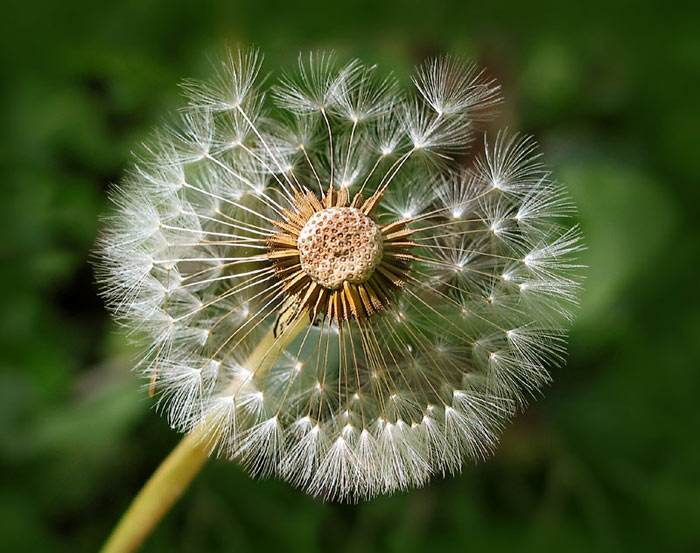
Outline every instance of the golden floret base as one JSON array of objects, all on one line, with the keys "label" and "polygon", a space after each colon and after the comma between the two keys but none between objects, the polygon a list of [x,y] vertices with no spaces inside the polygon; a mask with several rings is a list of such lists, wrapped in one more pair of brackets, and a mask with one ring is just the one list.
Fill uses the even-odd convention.
[{"label": "golden floret base", "polygon": [[409,265],[413,258],[410,251],[414,245],[409,239],[412,232],[402,222],[380,226],[372,215],[381,198],[381,192],[376,193],[365,200],[359,192],[351,201],[346,189],[336,190],[330,187],[321,199],[307,189],[295,194],[294,211],[285,210],[285,219],[274,223],[281,230],[268,241],[267,259],[273,263],[277,276],[282,282],[283,293],[290,297],[296,297],[299,311],[308,310],[313,321],[320,315],[339,322],[353,319],[365,319],[381,311],[394,300],[408,279]]}]

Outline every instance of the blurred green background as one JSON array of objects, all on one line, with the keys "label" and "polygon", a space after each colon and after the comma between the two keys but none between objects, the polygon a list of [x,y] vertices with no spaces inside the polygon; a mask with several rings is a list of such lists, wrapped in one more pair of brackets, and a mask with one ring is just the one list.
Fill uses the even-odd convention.
[{"label": "blurred green background", "polygon": [[353,506],[322,504],[276,481],[253,481],[228,462],[212,461],[145,545],[152,552],[477,551],[700,551],[700,302],[698,298],[700,155],[700,11],[671,3],[538,3],[507,0],[473,3],[316,2],[305,5],[201,1],[49,2],[3,2],[0,27],[0,438],[0,550],[11,552],[95,552],[140,485],[179,438],[157,414],[131,367],[133,353],[104,312],[88,260],[101,215],[107,208],[106,189],[131,164],[130,152],[179,102],[177,83],[183,77],[207,77],[211,61],[228,44],[256,44],[266,53],[268,70],[294,63],[298,50],[325,48],[380,64],[403,78],[423,57],[445,51],[473,58],[500,79],[507,99],[500,123],[537,135],[557,179],[566,183],[578,204],[588,251],[586,288],[573,332],[568,366],[555,371],[555,383],[508,429],[494,458],[422,489]]}]

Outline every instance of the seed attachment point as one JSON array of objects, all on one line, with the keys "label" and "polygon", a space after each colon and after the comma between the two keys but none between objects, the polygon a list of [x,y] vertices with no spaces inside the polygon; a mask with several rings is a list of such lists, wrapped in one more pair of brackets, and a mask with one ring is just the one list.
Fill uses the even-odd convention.
[{"label": "seed attachment point", "polygon": [[359,284],[367,281],[381,261],[383,250],[383,237],[381,231],[374,221],[355,207],[331,207],[315,213],[301,230],[298,241],[299,256],[302,270],[315,282],[328,289],[334,290],[343,287],[344,282]]}]

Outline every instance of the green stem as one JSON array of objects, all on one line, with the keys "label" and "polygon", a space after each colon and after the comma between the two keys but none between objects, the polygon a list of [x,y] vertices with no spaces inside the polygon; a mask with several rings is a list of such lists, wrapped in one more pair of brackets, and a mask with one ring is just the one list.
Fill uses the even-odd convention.
[{"label": "green stem", "polygon": [[[205,420],[184,437],[153,474],[134,499],[124,514],[101,550],[101,553],[130,553],[137,550],[168,510],[182,494],[207,461],[212,448],[212,431],[209,421]],[[307,324],[308,320],[304,314],[294,318],[291,322],[283,320],[283,313],[273,327],[257,346],[246,362],[246,367],[258,375],[263,374],[270,368],[283,349],[292,341]],[[235,381],[229,388],[236,388]]]}]

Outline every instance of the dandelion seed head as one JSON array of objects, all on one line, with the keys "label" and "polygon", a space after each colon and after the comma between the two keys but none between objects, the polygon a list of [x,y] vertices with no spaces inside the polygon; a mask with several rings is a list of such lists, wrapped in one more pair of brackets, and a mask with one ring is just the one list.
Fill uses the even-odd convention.
[{"label": "dandelion seed head", "polygon": [[500,99],[498,86],[481,71],[450,56],[428,61],[417,70],[412,91],[404,91],[377,67],[320,53],[300,57],[298,70],[282,74],[267,97],[260,76],[262,58],[256,51],[243,51],[227,57],[208,82],[185,81],[187,105],[177,126],[154,134],[123,183],[112,191],[115,208],[101,235],[98,273],[108,307],[133,338],[143,342],[143,360],[138,364],[171,426],[183,432],[207,424],[207,444],[221,456],[239,460],[253,475],[276,476],[326,500],[351,501],[426,484],[432,475],[458,472],[464,463],[490,454],[507,419],[550,379],[546,369],[563,361],[565,327],[577,298],[579,231],[567,221],[574,209],[564,187],[550,179],[533,139],[505,131],[486,137],[484,150],[472,152],[468,170],[459,167],[452,155],[469,151],[479,121],[489,116]]}]

